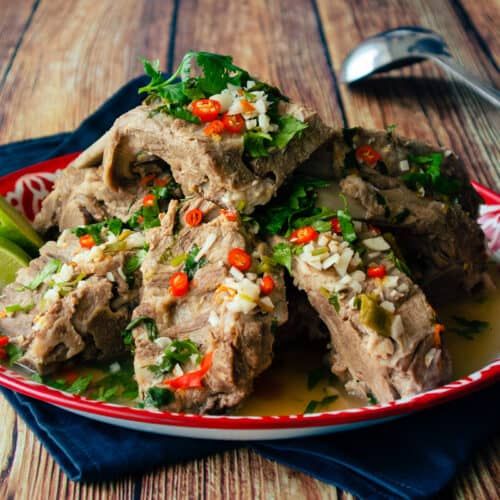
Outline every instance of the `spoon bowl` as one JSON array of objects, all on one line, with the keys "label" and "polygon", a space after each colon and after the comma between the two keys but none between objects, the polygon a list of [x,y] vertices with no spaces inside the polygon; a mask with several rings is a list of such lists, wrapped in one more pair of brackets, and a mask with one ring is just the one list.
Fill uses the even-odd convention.
[{"label": "spoon bowl", "polygon": [[435,62],[461,80],[476,92],[495,105],[500,107],[500,93],[496,90],[469,73],[454,60],[444,39],[439,35],[431,30],[416,26],[405,26],[382,32],[365,40],[349,53],[343,63],[340,74],[341,81],[350,84],[368,77],[373,74],[383,72],[417,63],[427,59]]}]

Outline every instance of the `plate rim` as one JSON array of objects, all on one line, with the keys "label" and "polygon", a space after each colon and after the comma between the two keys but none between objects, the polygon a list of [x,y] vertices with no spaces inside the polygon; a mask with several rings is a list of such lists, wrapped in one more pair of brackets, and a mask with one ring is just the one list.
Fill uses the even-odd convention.
[{"label": "plate rim", "polygon": [[[89,399],[82,396],[73,395],[28,379],[24,376],[0,365],[0,386],[43,402],[78,411],[123,420],[181,427],[240,430],[244,431],[253,430],[328,427],[382,419],[387,417],[400,416],[429,408],[458,398],[479,390],[500,380],[500,356],[473,373],[432,390],[409,397],[382,404],[309,414],[254,416],[224,415],[204,415],[179,413],[150,409],[144,409]],[[55,172],[66,167],[79,153],[70,153],[65,155],[31,165],[1,176],[0,194],[6,194],[18,189],[18,182],[23,176],[40,172]],[[474,188],[481,194],[480,187],[499,197],[496,193],[473,181]],[[485,202],[493,202],[491,198]]]}]

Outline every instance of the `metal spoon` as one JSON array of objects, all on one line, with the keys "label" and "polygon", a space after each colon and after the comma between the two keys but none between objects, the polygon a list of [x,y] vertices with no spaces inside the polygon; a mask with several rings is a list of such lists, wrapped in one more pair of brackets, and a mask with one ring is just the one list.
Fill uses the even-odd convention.
[{"label": "metal spoon", "polygon": [[345,59],[342,66],[340,75],[342,82],[351,83],[363,79],[374,73],[383,72],[408,65],[428,59],[433,61],[469,86],[469,87],[496,106],[500,106],[500,92],[486,84],[477,77],[469,73],[453,59],[443,38],[433,31],[416,26],[408,26],[394,29],[380,33],[363,41]]}]

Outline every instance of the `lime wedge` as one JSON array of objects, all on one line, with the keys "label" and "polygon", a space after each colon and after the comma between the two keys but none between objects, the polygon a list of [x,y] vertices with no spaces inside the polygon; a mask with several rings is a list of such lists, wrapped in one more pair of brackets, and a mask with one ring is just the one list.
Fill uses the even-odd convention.
[{"label": "lime wedge", "polygon": [[0,236],[0,290],[6,285],[14,281],[16,277],[16,274],[19,269],[28,265],[30,261],[29,255],[21,248],[14,243]]},{"label": "lime wedge", "polygon": [[3,237],[15,243],[31,254],[36,254],[37,249],[44,243],[41,238],[32,227],[30,223],[24,216],[8,203],[4,197],[0,196],[0,237]]}]

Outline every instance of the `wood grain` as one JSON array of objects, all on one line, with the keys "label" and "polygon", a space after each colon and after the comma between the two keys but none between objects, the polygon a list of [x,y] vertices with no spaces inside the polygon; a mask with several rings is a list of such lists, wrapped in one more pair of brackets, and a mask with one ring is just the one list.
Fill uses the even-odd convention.
[{"label": "wood grain", "polygon": [[[401,134],[414,137],[451,148],[462,157],[472,177],[492,187],[500,188],[499,113],[493,107],[455,80],[451,79],[430,61],[415,66],[395,71],[349,87],[341,85],[340,90],[349,123],[375,128],[382,128],[390,124],[397,124],[397,131]],[[449,2],[445,1],[432,2],[420,0],[381,0],[377,1],[361,0],[355,3],[345,0],[334,1],[319,0],[318,4],[329,50],[335,71],[339,72],[343,60],[350,50],[364,38],[399,25],[421,25],[442,33],[449,44],[458,61],[491,84],[498,82],[498,75],[491,62],[478,45],[476,40],[467,33]]]},{"label": "wood grain", "polygon": [[489,2],[486,9],[483,1],[471,0],[457,0],[454,4],[456,9],[463,15],[464,22],[468,28],[481,38],[480,43],[485,51],[495,63],[498,69],[500,58],[500,38],[498,34],[500,25],[500,1],[496,0]]},{"label": "wood grain", "polygon": [[41,136],[72,129],[117,89],[132,77],[142,73],[140,57],[154,57],[165,58],[169,40],[169,28],[172,15],[173,2],[161,0],[136,1],[128,0],[101,2],[82,0],[68,2],[60,0],[42,0],[22,41],[20,48],[0,91],[0,102],[9,104],[0,108],[0,144],[26,137]]},{"label": "wood grain", "polygon": [[34,0],[21,0],[14,2],[4,2],[1,12],[0,19],[0,85],[16,53],[18,47],[23,35],[31,20],[32,14],[38,4]]},{"label": "wood grain", "polygon": [[[211,0],[129,0],[96,2],[89,0],[0,1],[0,143],[71,129],[126,80],[141,72],[138,56],[159,58],[167,68],[188,49],[201,49],[233,54],[236,63],[277,84],[292,97],[318,108],[327,121],[339,127],[344,120],[378,128],[396,122],[401,132],[452,147],[463,155],[475,177],[494,186],[498,181],[498,118],[482,101],[455,82],[448,81],[439,70],[428,64],[401,71],[351,90],[337,84],[338,71],[343,57],[363,37],[400,24],[421,23],[442,32],[460,61],[486,79],[498,81],[491,54],[498,59],[498,0],[483,2],[472,0],[422,0],[398,2],[394,0],[330,0],[282,2]],[[0,396],[2,427],[0,434],[0,499],[15,500],[77,499],[104,500],[177,498],[236,499],[256,498],[352,499],[351,495],[243,449],[161,469],[140,477],[93,485],[76,484],[68,480],[29,429]],[[496,499],[500,490],[500,437],[479,452],[440,498]]]},{"label": "wood grain", "polygon": [[[252,0],[244,2],[234,2],[227,0],[212,0],[201,2],[193,0],[183,0],[180,4],[175,43],[175,60],[179,61],[186,51],[192,49],[231,53],[236,64],[246,68],[251,73],[282,88],[284,92],[292,98],[315,107],[327,122],[337,126],[342,125],[342,114],[336,96],[334,78],[328,66],[328,61],[321,42],[318,23],[312,3],[308,1],[296,2],[267,2],[263,0]],[[206,12],[220,12],[224,15],[207,16]],[[228,19],[232,20],[228,30]]]}]

